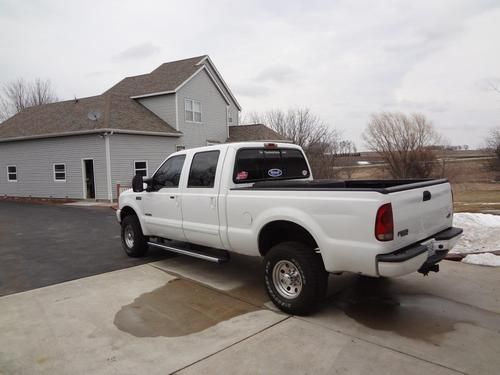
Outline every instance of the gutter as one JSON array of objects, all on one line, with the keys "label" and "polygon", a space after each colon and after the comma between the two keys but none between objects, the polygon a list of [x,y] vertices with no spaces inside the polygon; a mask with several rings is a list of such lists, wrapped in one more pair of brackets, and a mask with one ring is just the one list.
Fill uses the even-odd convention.
[{"label": "gutter", "polygon": [[102,129],[97,129],[77,131],[70,132],[52,133],[36,135],[6,138],[0,138],[0,143],[38,139],[51,138],[82,135],[92,134],[111,133],[120,134],[143,135],[157,136],[172,137],[179,137],[184,134],[180,132],[176,133],[157,132],[134,130],[117,129],[109,128],[100,128]]}]

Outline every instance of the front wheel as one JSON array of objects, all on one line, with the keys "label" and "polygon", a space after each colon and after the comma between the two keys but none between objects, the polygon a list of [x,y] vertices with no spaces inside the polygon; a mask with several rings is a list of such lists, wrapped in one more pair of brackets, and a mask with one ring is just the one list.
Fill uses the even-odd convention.
[{"label": "front wheel", "polygon": [[138,257],[143,256],[147,253],[148,247],[146,239],[143,234],[140,223],[138,219],[135,215],[130,215],[125,217],[122,221],[121,228],[121,238],[122,246],[125,251],[129,256],[134,257]]},{"label": "front wheel", "polygon": [[305,244],[294,242],[285,242],[276,245],[269,250],[264,259],[264,275],[267,292],[273,303],[283,311],[290,314],[301,315],[306,315],[316,310],[320,301],[325,297],[327,287],[328,273],[326,272],[320,255],[314,252],[314,250]]}]

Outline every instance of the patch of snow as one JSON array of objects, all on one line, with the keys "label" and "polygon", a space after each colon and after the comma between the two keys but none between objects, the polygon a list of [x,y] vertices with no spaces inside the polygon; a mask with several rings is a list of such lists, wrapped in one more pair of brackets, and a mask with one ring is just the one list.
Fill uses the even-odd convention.
[{"label": "patch of snow", "polygon": [[357,161],[357,164],[360,165],[369,165],[372,164],[368,161]]},{"label": "patch of snow", "polygon": [[462,259],[462,262],[470,264],[496,267],[500,267],[500,256],[495,255],[490,253],[484,253],[482,254],[470,254],[466,256]]},{"label": "patch of snow", "polygon": [[460,253],[467,254],[477,252],[491,251],[500,250],[500,216],[491,214],[473,213],[456,213],[454,216],[453,226],[463,228],[464,231],[460,239],[450,253]]}]

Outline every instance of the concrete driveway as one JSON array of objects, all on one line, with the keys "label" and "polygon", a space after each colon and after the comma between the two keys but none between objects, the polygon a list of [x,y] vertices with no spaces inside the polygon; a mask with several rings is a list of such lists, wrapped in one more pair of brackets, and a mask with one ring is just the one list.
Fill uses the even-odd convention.
[{"label": "concrete driveway", "polygon": [[269,304],[262,285],[259,259],[237,257],[222,266],[183,257],[176,257],[152,263],[7,296],[0,298],[0,374],[89,374],[166,374],[171,373],[194,374],[271,374],[335,373],[346,374],[495,374],[500,367],[500,311],[499,270],[449,262],[442,263],[442,272],[428,277],[414,275],[392,280],[365,279],[354,275],[330,276],[329,299],[318,313],[309,317],[293,317],[278,312]]},{"label": "concrete driveway", "polygon": [[146,263],[165,258],[168,254],[160,250],[152,250],[146,258],[138,259],[129,258],[121,248],[120,237],[120,228],[111,209],[99,207],[72,207],[60,205],[46,205],[0,201],[0,296],[32,289]]}]

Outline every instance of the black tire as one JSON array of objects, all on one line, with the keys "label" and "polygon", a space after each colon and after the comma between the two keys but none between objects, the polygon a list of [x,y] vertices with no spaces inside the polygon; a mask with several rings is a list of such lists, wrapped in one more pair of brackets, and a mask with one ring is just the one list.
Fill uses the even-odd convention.
[{"label": "black tire", "polygon": [[[297,315],[306,315],[316,311],[320,302],[324,299],[327,290],[328,274],[325,269],[320,255],[314,252],[314,249],[305,244],[296,242],[284,242],[276,245],[269,250],[264,259],[264,274],[266,289],[269,296],[275,305],[286,313]],[[300,289],[297,283],[297,275],[300,275]],[[287,269],[293,271],[287,274]],[[286,284],[292,280],[292,284],[288,285]],[[286,280],[280,278],[282,274]]]},{"label": "black tire", "polygon": [[145,255],[148,250],[148,246],[146,238],[143,234],[141,226],[137,216],[133,215],[128,215],[122,220],[121,227],[121,238],[122,246],[128,256],[133,257],[140,257]]}]

